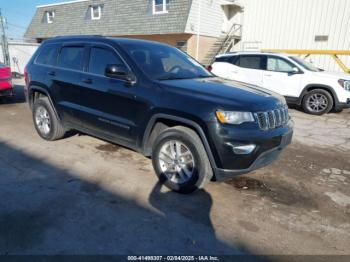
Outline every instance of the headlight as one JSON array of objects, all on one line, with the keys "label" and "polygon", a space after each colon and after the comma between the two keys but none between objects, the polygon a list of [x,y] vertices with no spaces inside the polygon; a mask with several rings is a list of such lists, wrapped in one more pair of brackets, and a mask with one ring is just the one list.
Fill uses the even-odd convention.
[{"label": "headlight", "polygon": [[246,112],[226,111],[222,111],[218,110],[220,111],[216,111],[216,115],[219,121],[224,124],[238,124],[236,125],[246,122],[253,122],[255,121],[252,113],[250,112]]},{"label": "headlight", "polygon": [[339,79],[338,82],[345,90],[350,91],[350,80]]}]

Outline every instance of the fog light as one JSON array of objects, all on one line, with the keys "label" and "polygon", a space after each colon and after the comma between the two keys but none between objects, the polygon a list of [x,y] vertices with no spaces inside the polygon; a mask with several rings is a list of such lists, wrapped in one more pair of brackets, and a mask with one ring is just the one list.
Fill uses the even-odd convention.
[{"label": "fog light", "polygon": [[249,154],[253,152],[256,147],[256,145],[254,144],[251,144],[247,145],[236,145],[238,146],[231,145],[233,149],[233,152],[236,154],[242,155],[245,154]]}]

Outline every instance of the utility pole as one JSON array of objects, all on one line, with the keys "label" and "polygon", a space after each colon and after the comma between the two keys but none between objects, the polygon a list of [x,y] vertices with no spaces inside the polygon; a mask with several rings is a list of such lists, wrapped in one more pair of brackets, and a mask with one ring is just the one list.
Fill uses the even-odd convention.
[{"label": "utility pole", "polygon": [[2,15],[1,8],[0,11],[0,27],[1,43],[3,56],[4,64],[8,66],[10,66],[10,59],[8,45],[5,29],[5,19]]}]

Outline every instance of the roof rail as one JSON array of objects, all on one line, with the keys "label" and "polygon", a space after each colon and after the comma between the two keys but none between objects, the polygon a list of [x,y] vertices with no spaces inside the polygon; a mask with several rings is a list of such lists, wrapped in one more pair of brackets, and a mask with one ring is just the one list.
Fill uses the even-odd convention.
[{"label": "roof rail", "polygon": [[61,36],[56,36],[53,38],[82,38],[97,37],[105,37],[102,35],[63,35]]}]

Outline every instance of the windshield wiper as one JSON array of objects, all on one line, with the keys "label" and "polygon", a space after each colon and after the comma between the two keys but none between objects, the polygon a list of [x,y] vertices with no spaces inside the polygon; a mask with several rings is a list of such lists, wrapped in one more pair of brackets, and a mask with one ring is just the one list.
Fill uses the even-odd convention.
[{"label": "windshield wiper", "polygon": [[197,78],[210,78],[215,77],[217,76],[211,75],[201,75],[196,77]]},{"label": "windshield wiper", "polygon": [[156,79],[159,80],[175,80],[188,79],[192,79],[189,77],[174,77],[168,76],[170,77],[163,77]]},{"label": "windshield wiper", "polygon": [[207,78],[216,77],[212,75],[198,75],[200,76],[186,77],[170,77],[172,76],[167,77],[163,77],[156,79],[159,80],[174,80],[189,79],[205,78]]}]

